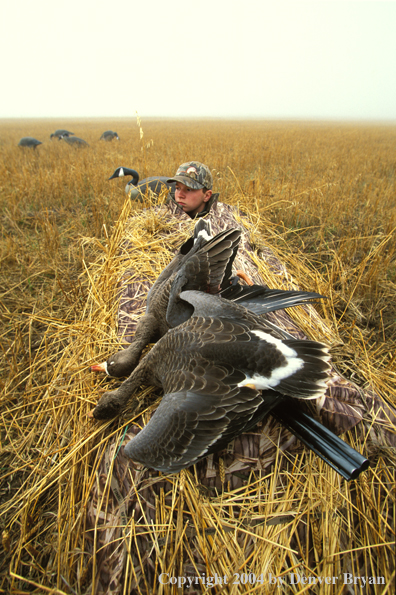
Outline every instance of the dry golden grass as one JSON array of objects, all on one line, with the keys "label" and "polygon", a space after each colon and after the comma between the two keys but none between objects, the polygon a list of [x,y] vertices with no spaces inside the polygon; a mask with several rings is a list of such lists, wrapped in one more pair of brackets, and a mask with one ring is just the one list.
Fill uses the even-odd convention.
[{"label": "dry golden grass", "polygon": [[[123,425],[93,425],[85,420],[105,382],[94,378],[88,367],[117,346],[115,290],[126,260],[117,252],[129,211],[142,209],[125,201],[125,180],[106,180],[119,165],[136,168],[142,176],[173,174],[180,163],[194,158],[209,164],[215,172],[215,190],[221,192],[221,199],[249,213],[252,244],[270,243],[303,289],[317,290],[332,298],[319,308],[335,345],[332,356],[339,368],[363,387],[367,383],[396,405],[395,376],[396,343],[395,272],[396,189],[395,182],[396,127],[297,123],[152,120],[143,123],[143,139],[136,121],[1,122],[0,128],[2,225],[1,250],[1,340],[2,354],[1,509],[3,549],[0,553],[0,593],[86,593],[96,564],[83,556],[85,513],[103,450],[112,435],[122,437]],[[369,471],[349,485],[311,454],[304,451],[288,465],[280,464],[287,455],[280,453],[272,473],[262,479],[252,475],[247,489],[231,493],[225,485],[222,494],[209,499],[200,495],[190,472],[171,478],[172,510],[159,506],[157,524],[146,526],[157,554],[158,571],[179,576],[183,557],[188,551],[192,530],[196,532],[196,546],[202,553],[208,575],[243,573],[283,576],[291,572],[333,577],[345,572],[385,577],[385,585],[371,586],[372,593],[392,592],[394,580],[394,454],[384,451]],[[57,127],[67,127],[91,145],[80,150],[48,137]],[[290,542],[298,522],[310,524],[314,546],[314,564],[304,543]],[[149,251],[159,221],[142,214],[141,251]],[[229,585],[223,592],[273,593],[273,585]],[[34,151],[17,147],[20,137],[29,135],[45,142]],[[134,519],[129,519],[123,531],[132,550],[136,539]],[[109,128],[118,131],[121,142],[99,142],[100,133]],[[309,586],[314,593],[339,593],[330,585]],[[154,276],[172,255],[161,250]],[[279,592],[305,592],[303,587],[279,586]],[[128,565],[125,593],[135,570]],[[158,583],[143,588],[141,593],[157,592]],[[309,323],[299,313],[301,327]],[[310,331],[325,334],[324,329],[306,329]]]}]

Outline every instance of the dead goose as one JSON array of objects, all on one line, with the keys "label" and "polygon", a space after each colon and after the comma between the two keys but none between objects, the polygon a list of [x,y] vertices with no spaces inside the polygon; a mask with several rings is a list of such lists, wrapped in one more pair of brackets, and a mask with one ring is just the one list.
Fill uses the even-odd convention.
[{"label": "dead goose", "polygon": [[67,137],[72,136],[75,134],[71,132],[64,129],[59,129],[50,135],[50,139],[54,138],[58,138],[60,141],[62,137]]},{"label": "dead goose", "polygon": [[[164,395],[158,408],[147,425],[125,448],[124,453],[134,461],[159,471],[174,473],[195,463],[202,457],[221,449],[235,437],[255,426],[279,400],[284,398],[315,399],[324,395],[330,370],[328,349],[324,344],[308,340],[284,339],[258,316],[239,305],[219,297],[194,291],[184,291],[179,297],[194,307],[194,315],[185,322],[167,333],[141,361],[129,378],[117,390],[104,393],[91,415],[98,420],[107,419],[120,414],[141,384],[152,384],[163,388]],[[215,304],[215,315],[209,315]],[[218,307],[221,315],[217,316]]]},{"label": "dead goose", "polygon": [[111,142],[114,139],[119,140],[119,137],[117,133],[111,130],[107,130],[101,135],[100,140],[103,140],[107,142]]},{"label": "dead goose", "polygon": [[31,148],[36,149],[36,147],[42,144],[42,142],[32,137],[25,137],[21,138],[18,144],[18,146]]},{"label": "dead goose", "polygon": [[[210,238],[208,223],[203,219],[196,224],[194,237],[185,242],[176,256],[160,275],[148,293],[146,311],[138,323],[133,341],[130,346],[109,357],[106,362],[90,367],[94,371],[103,371],[112,376],[118,377],[130,374],[138,362],[143,349],[148,343],[158,340],[170,329],[188,320],[194,313],[194,308],[189,302],[180,299],[180,292],[190,290],[196,290],[212,294],[216,294],[222,291],[227,299],[236,299],[246,307],[261,313],[294,306],[323,297],[315,292],[271,290],[262,286],[244,287],[231,284],[236,282],[232,275],[232,265],[238,249],[241,233],[239,229],[229,229],[219,233],[214,238]],[[236,272],[241,275],[241,271]]]},{"label": "dead goose", "polygon": [[215,292],[219,291],[224,279],[230,277],[232,264],[236,254],[241,232],[235,229],[225,230],[213,238],[208,235],[205,221],[201,219],[196,228],[196,236],[185,242],[171,262],[161,273],[148,293],[146,311],[138,323],[133,341],[129,347],[120,351],[108,359],[105,363],[90,367],[95,371],[104,371],[110,375],[118,377],[129,375],[137,364],[142,351],[147,344],[157,340],[169,330],[170,326],[165,318],[173,281],[180,271],[184,274],[185,282],[178,277],[178,288],[193,289]]},{"label": "dead goose", "polygon": [[125,188],[126,193],[131,193],[131,197],[135,199],[140,197],[146,193],[148,189],[158,196],[165,187],[169,189],[173,194],[175,189],[175,183],[167,183],[169,176],[152,176],[144,179],[139,182],[139,173],[135,170],[123,167],[118,167],[109,179],[109,180],[130,175],[132,178],[127,184]]}]

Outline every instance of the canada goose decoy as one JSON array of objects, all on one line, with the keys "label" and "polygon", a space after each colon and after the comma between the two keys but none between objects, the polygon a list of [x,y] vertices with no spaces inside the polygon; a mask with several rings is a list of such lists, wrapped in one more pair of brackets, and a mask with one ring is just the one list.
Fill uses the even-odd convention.
[{"label": "canada goose decoy", "polygon": [[32,137],[24,137],[22,138],[21,138],[18,144],[18,146],[25,147],[33,148],[34,149],[38,146],[44,143]]},{"label": "canada goose decoy", "polygon": [[91,415],[97,419],[108,419],[121,413],[137,389],[144,383],[163,387],[164,395],[158,408],[147,425],[125,448],[124,453],[134,461],[159,471],[174,473],[195,463],[201,458],[226,446],[232,439],[254,427],[272,408],[279,400],[284,398],[315,399],[324,395],[330,368],[327,345],[314,341],[282,338],[282,331],[276,332],[260,318],[242,306],[219,297],[195,291],[183,291],[179,297],[194,307],[194,315],[184,323],[169,331],[141,361],[129,377],[117,390],[104,393]]},{"label": "canada goose decoy", "polygon": [[107,130],[101,135],[100,140],[103,140],[109,142],[113,140],[114,139],[119,140],[119,136],[118,136],[117,132],[111,131],[112,130]]},{"label": "canada goose decoy", "polygon": [[[146,311],[137,324],[134,339],[130,346],[109,357],[106,362],[91,366],[92,371],[103,371],[112,376],[118,377],[130,374],[136,365],[145,346],[165,335],[168,330],[188,320],[194,313],[194,306],[187,301],[179,298],[182,291],[193,290],[214,294],[222,291],[227,299],[238,299],[241,304],[255,312],[266,313],[279,309],[298,305],[324,297],[315,292],[271,290],[262,286],[245,287],[229,285],[236,281],[232,276],[232,265],[238,249],[241,233],[239,229],[229,229],[219,233],[213,238],[209,238],[206,220],[199,220],[194,231],[194,237],[185,242],[178,253],[171,262],[162,272],[148,293]],[[212,312],[215,307],[214,302],[211,306]]]},{"label": "canada goose decoy", "polygon": [[67,137],[72,136],[75,134],[72,132],[68,131],[64,129],[59,129],[50,135],[51,140],[53,138],[57,138],[61,141],[61,137]]},{"label": "canada goose decoy", "polygon": [[89,146],[89,144],[84,140],[78,137],[74,136],[62,136],[61,135],[60,140],[64,140],[67,144],[78,147],[82,147]]},{"label": "canada goose decoy", "polygon": [[169,176],[152,176],[144,179],[139,182],[139,173],[135,170],[123,167],[118,167],[109,179],[109,180],[126,176],[132,176],[132,179],[126,184],[125,191],[127,194],[131,193],[131,198],[135,199],[140,197],[146,193],[149,188],[154,194],[159,195],[164,188],[165,187],[169,189],[174,195],[175,187],[175,183],[168,183]]}]

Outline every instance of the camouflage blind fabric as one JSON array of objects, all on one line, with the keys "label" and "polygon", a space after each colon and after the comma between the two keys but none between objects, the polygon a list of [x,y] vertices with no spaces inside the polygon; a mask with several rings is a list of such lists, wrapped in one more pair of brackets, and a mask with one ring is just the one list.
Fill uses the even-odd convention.
[{"label": "camouflage blind fabric", "polygon": [[[163,497],[170,507],[170,483],[164,475],[132,464],[123,454],[123,448],[149,419],[146,415],[129,425],[120,445],[115,438],[102,445],[102,457],[87,514],[87,556],[96,555],[96,571],[93,592],[97,595],[117,595],[124,592],[127,568],[130,593],[150,592],[157,571],[153,546],[145,528],[157,519],[157,502]],[[225,452],[217,453],[202,460],[192,470],[203,495],[213,493],[227,484],[228,491],[240,490],[247,486],[250,472],[265,474],[271,469],[279,451],[289,452],[302,447],[290,432],[269,416],[253,431],[238,437]],[[395,449],[396,444],[395,435],[396,419],[395,410],[369,389],[364,391],[333,371],[326,396],[310,405],[315,417],[336,434],[342,434],[353,428],[361,442],[365,442],[368,449],[385,448]],[[266,284],[258,273],[255,259],[262,258],[280,282],[278,286],[288,290],[293,288],[286,268],[269,247],[263,247],[255,254],[249,240],[248,230],[242,224],[240,214],[234,207],[215,201],[208,215],[214,235],[227,228],[236,227],[244,230],[234,266],[245,271],[256,284]],[[153,281],[143,275],[137,279],[133,271],[126,269],[121,284],[119,297],[118,326],[120,340],[127,343],[132,340],[138,318],[144,312],[147,294]],[[158,215],[176,231],[191,230],[191,219],[172,201],[165,206],[155,208]],[[192,569],[205,571],[205,561],[194,541],[194,530],[190,528],[185,537],[190,545],[189,559],[186,554],[180,574],[188,576]],[[270,314],[272,322],[284,328],[297,338],[304,338],[304,334],[285,310]],[[130,550],[124,537],[124,527],[133,516],[136,536]],[[247,558],[256,545],[253,532],[251,538],[244,537],[243,547]],[[323,324],[315,309],[305,305],[313,326]],[[298,529],[300,542],[308,539],[303,522]],[[135,248],[125,239],[121,245],[124,252]],[[188,594],[201,593],[192,588],[188,590]],[[164,237],[169,233],[169,226],[165,226]],[[139,519],[144,519],[140,530]]]}]

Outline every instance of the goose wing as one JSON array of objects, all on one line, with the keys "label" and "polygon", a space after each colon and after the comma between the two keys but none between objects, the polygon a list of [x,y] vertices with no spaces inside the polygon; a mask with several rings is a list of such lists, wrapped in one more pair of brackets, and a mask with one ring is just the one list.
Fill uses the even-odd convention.
[{"label": "goose wing", "polygon": [[183,376],[186,388],[165,394],[158,408],[149,422],[137,436],[126,445],[124,453],[133,460],[160,471],[173,473],[191,465],[215,450],[221,449],[235,436],[244,432],[246,427],[255,419],[258,410],[263,417],[263,400],[259,391],[245,386],[237,387],[238,381],[244,378],[230,366],[208,366],[207,362],[202,361],[198,363],[206,367],[204,377],[198,374],[192,383],[192,373]]},{"label": "goose wing", "polygon": [[191,289],[213,293],[218,293],[223,280],[231,276],[232,264],[237,253],[238,247],[240,241],[241,231],[237,229],[227,229],[212,238],[208,239],[203,236],[203,244],[196,242],[192,250],[188,254],[174,281],[172,289],[171,296],[173,298],[174,293],[178,291],[180,286],[187,290]]},{"label": "goose wing", "polygon": [[319,293],[299,290],[292,290],[270,289],[267,287],[258,285],[246,286],[236,284],[225,288],[220,293],[221,297],[232,301],[243,306],[256,314],[262,314],[273,311],[287,308],[308,303],[316,303],[321,299],[328,299]]},{"label": "goose wing", "polygon": [[151,301],[158,292],[170,292],[170,287],[165,290],[165,286],[172,277],[173,278],[182,266],[197,252],[205,245],[207,241],[212,239],[210,235],[211,231],[211,226],[209,221],[200,220],[194,228],[194,233],[187,241],[183,243],[178,252],[157,278],[155,282],[148,292],[147,303],[147,310]]},{"label": "goose wing", "polygon": [[135,461],[161,471],[174,472],[193,464],[202,457],[225,446],[232,438],[251,428],[273,407],[279,394],[309,399],[324,395],[329,369],[327,348],[322,344],[311,341],[290,340],[282,341],[269,335],[259,321],[238,321],[225,319],[193,317],[182,325],[168,332],[154,347],[147,357],[165,393],[159,407],[147,425],[125,448],[125,454]]},{"label": "goose wing", "polygon": [[180,292],[177,306],[178,317],[169,312],[173,304],[168,304],[167,317],[168,324],[177,322],[182,316],[186,319],[193,316],[213,316],[221,318],[231,318],[235,320],[254,322],[265,325],[265,330],[273,335],[283,339],[294,339],[291,334],[267,320],[264,320],[258,317],[269,312],[306,303],[322,296],[313,292],[270,290],[262,286],[255,286],[257,296],[249,297],[246,302],[242,299],[233,302],[232,294],[227,300],[219,295],[212,295],[193,290]]},{"label": "goose wing", "polygon": [[166,315],[169,326],[174,327],[186,321],[192,315],[193,309],[187,302],[179,299],[181,291],[194,290],[211,294],[218,293],[224,283],[228,282],[231,276],[233,262],[237,253],[238,247],[240,241],[241,231],[237,229],[228,229],[218,234],[203,245],[196,243],[181,265],[171,285]]}]

